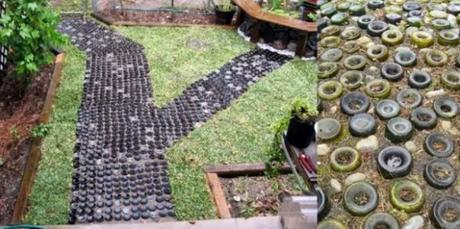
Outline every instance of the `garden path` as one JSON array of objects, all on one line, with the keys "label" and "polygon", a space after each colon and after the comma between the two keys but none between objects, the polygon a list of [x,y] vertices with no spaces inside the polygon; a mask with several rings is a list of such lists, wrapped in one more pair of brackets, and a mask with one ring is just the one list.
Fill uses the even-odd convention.
[{"label": "garden path", "polygon": [[87,63],[84,84],[84,92],[79,113],[77,128],[77,141],[75,149],[70,218],[70,223],[83,223],[115,221],[127,221],[143,219],[158,220],[165,217],[175,217],[173,200],[168,176],[165,149],[200,125],[208,120],[217,112],[230,106],[232,101],[237,98],[259,79],[287,62],[290,58],[265,50],[255,49],[232,60],[221,68],[190,85],[184,92],[165,107],[154,107],[151,84],[148,74],[149,68],[142,46],[94,22],[77,19],[64,19],[60,25],[60,30],[69,35],[73,44],[87,53]]}]

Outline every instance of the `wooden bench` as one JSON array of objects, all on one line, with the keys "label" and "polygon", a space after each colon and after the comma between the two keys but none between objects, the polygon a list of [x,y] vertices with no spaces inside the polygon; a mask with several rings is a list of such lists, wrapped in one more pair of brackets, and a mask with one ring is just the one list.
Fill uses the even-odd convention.
[{"label": "wooden bench", "polygon": [[317,32],[316,23],[303,21],[298,19],[290,18],[263,11],[263,10],[257,3],[252,0],[232,0],[235,5],[239,6],[241,10],[237,16],[236,23],[237,27],[243,23],[246,16],[249,16],[255,20],[255,24],[251,31],[251,42],[255,43],[259,41],[261,36],[260,31],[262,22],[266,22],[283,26],[296,30],[300,32],[300,36],[297,44],[296,55],[300,56],[304,56],[306,49],[305,47],[308,36],[308,33]]}]

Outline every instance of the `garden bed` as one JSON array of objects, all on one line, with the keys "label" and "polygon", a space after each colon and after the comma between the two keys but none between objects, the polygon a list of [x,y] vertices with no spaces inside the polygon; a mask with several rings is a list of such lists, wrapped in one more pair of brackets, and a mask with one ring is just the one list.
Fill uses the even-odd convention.
[{"label": "garden bed", "polygon": [[230,211],[233,218],[245,218],[261,216],[277,215],[280,203],[283,197],[287,196],[302,195],[301,190],[295,190],[296,185],[294,178],[288,175],[282,175],[271,178],[262,176],[227,178],[220,178],[224,190],[226,199],[230,206]]},{"label": "garden bed", "polygon": [[[55,63],[44,67],[32,77],[32,81],[22,95],[13,89],[18,88],[17,81],[4,79],[0,88],[0,94],[2,99],[0,113],[1,118],[0,123],[1,130],[0,137],[0,178],[2,182],[0,189],[0,224],[6,224],[15,218],[18,204],[25,201],[24,199],[27,191],[30,187],[31,183],[26,184],[23,177],[27,177],[34,173],[34,168],[29,158],[38,159],[32,149],[36,148],[40,142],[38,139],[33,137],[33,132],[38,135],[40,130],[34,129],[38,124],[45,124],[47,121],[54,94],[60,75],[61,63],[63,56],[61,53],[56,59]],[[33,182],[33,179],[28,181]]]},{"label": "garden bed", "polygon": [[108,23],[121,25],[123,24],[152,25],[156,25],[158,26],[163,25],[167,26],[178,25],[211,25],[215,24],[215,16],[212,14],[207,14],[200,10],[195,10],[191,9],[186,12],[125,12],[123,13],[119,10],[111,10],[96,12],[95,16]]}]

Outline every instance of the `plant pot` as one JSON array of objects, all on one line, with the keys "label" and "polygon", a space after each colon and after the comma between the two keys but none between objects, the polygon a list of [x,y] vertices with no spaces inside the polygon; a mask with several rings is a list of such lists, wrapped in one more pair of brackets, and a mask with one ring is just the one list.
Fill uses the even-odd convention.
[{"label": "plant pot", "polygon": [[233,17],[236,11],[235,9],[230,10],[223,10],[218,7],[215,8],[216,22],[217,24],[226,25],[227,25],[231,24]]},{"label": "plant pot", "polygon": [[295,116],[290,121],[287,132],[287,140],[289,144],[298,148],[302,149],[307,147],[315,138],[314,122],[312,121],[304,121]]}]

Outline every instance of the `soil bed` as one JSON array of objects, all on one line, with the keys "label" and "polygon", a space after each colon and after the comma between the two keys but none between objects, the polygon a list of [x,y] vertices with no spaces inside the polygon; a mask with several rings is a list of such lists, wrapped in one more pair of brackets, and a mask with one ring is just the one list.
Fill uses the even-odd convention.
[{"label": "soil bed", "polygon": [[280,200],[285,196],[301,195],[302,194],[300,190],[295,190],[296,185],[292,176],[286,175],[281,175],[272,179],[264,176],[248,177],[226,178],[220,178],[227,202],[232,206],[230,210],[233,217],[246,217],[244,218],[259,216],[276,215],[280,204]]},{"label": "soil bed", "polygon": [[120,11],[114,10],[107,10],[95,13],[96,15],[103,18],[111,23],[129,22],[142,24],[143,23],[147,23],[163,25],[174,25],[181,24],[188,25],[186,24],[206,25],[215,24],[215,16],[212,14],[206,14],[201,10],[197,10],[191,9],[184,12],[125,12],[123,15]]},{"label": "soil bed", "polygon": [[14,207],[16,198],[21,184],[21,180],[31,144],[32,141],[31,132],[34,126],[38,124],[53,73],[54,65],[47,65],[38,73],[32,77],[32,81],[22,94],[17,91],[18,85],[16,81],[6,78],[2,80],[0,87],[0,180],[2,181],[0,185],[0,225],[9,223]]}]

